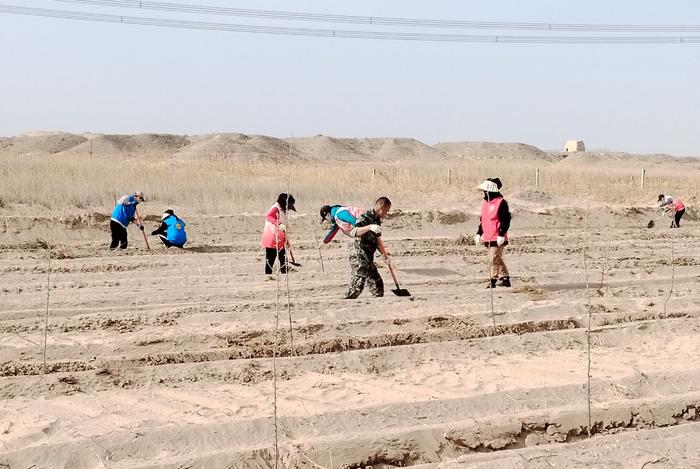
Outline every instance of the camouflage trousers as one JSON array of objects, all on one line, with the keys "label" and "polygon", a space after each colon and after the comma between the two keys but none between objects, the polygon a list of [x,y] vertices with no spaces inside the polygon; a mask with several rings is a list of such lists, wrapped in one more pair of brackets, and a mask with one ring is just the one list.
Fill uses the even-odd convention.
[{"label": "camouflage trousers", "polygon": [[366,284],[368,285],[370,293],[375,297],[380,297],[384,296],[384,284],[375,264],[368,254],[361,250],[351,249],[350,254],[351,276],[350,283],[345,298],[348,299],[354,299],[360,296]]}]

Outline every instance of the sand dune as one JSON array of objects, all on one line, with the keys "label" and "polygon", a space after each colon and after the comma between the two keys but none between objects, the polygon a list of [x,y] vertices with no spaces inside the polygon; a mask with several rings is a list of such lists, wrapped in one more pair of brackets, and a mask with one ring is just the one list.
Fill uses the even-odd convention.
[{"label": "sand dune", "polygon": [[663,166],[668,166],[683,167],[694,170],[700,169],[700,158],[696,157],[678,157],[666,154],[633,154],[622,152],[594,152],[583,152],[570,154],[565,158],[561,160],[562,166],[571,166],[590,167],[596,165],[603,165],[607,164],[616,167],[631,165],[636,165],[649,168]]},{"label": "sand dune", "polygon": [[546,152],[533,146],[521,143],[503,143],[481,142],[448,142],[435,145],[435,147],[443,156],[472,160],[507,160],[511,159],[516,160],[539,160],[555,162],[561,159],[558,155]]},{"label": "sand dune", "polygon": [[532,146],[518,143],[458,142],[430,146],[413,138],[337,138],[323,135],[285,139],[259,135],[248,135],[237,133],[223,133],[188,136],[161,134],[115,135],[94,134],[76,135],[65,133],[41,133],[0,139],[0,154],[16,154],[20,155],[65,153],[71,155],[81,154],[110,157],[114,156],[173,157],[186,160],[193,159],[207,159],[231,161],[275,161],[287,159],[290,154],[290,143],[292,159],[314,161],[381,161],[422,160],[427,161],[457,159],[491,159],[506,160],[510,159],[555,161],[559,158]]},{"label": "sand dune", "polygon": [[59,132],[36,132],[15,137],[0,137],[0,155],[37,155],[52,154],[83,155],[105,156],[173,157],[184,160],[201,159],[254,162],[286,160],[291,155],[294,160],[311,161],[382,161],[386,162],[408,160],[415,161],[458,160],[493,161],[535,161],[559,163],[565,166],[588,166],[604,164],[635,164],[651,167],[671,165],[690,165],[695,169],[700,168],[700,159],[693,157],[678,157],[662,154],[639,155],[620,152],[585,152],[563,155],[559,152],[548,152],[524,143],[464,142],[445,142],[431,146],[412,138],[339,138],[322,135],[312,137],[278,138],[261,135],[249,135],[238,133],[222,133],[188,136],[161,134],[118,135],[90,134],[77,135]]}]

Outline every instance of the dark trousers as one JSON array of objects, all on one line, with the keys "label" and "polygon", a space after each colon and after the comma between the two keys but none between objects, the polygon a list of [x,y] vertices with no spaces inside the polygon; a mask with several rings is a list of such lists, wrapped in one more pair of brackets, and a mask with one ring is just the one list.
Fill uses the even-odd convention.
[{"label": "dark trousers", "polygon": [[126,249],[128,245],[127,233],[127,229],[122,226],[118,223],[113,220],[110,220],[111,240],[110,249],[115,249],[118,247],[122,249]]},{"label": "dark trousers", "polygon": [[184,246],[184,244],[174,244],[167,240],[167,238],[161,235],[159,235],[159,238],[162,242],[167,248],[174,247],[183,248]]},{"label": "dark trousers", "polygon": [[280,265],[280,273],[287,273],[286,252],[284,248],[280,249],[278,255],[278,250],[275,248],[265,248],[266,254],[265,274],[273,274],[273,267],[275,263],[275,260],[278,256]]},{"label": "dark trousers", "polygon": [[682,209],[674,214],[674,221],[671,226],[671,228],[679,228],[681,219],[685,213],[685,209]]}]

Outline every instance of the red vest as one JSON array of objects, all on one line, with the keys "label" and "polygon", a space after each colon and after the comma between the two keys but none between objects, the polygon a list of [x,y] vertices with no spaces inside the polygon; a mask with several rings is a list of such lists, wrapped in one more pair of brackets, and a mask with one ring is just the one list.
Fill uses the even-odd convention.
[{"label": "red vest", "polygon": [[686,208],[682,201],[676,199],[673,203],[673,208],[675,212],[678,212]]},{"label": "red vest", "polygon": [[281,206],[277,203],[275,203],[266,214],[266,219],[261,239],[261,245],[265,248],[269,248],[284,249],[286,242],[286,235],[285,231],[279,230],[278,225],[286,223],[286,213],[281,210]]},{"label": "red vest", "polygon": [[[481,208],[481,215],[480,219],[483,232],[482,237],[482,242],[495,242],[497,239],[500,226],[500,222],[498,218],[498,209],[503,201],[503,197],[498,197],[489,201],[483,200]],[[507,233],[505,237],[507,240]]]}]

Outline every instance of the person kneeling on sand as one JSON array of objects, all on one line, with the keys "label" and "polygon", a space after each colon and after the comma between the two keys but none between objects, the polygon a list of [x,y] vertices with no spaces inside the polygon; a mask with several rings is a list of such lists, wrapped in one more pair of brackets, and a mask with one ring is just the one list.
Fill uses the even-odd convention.
[{"label": "person kneeling on sand", "polygon": [[357,222],[357,218],[365,211],[363,209],[355,207],[338,205],[325,205],[320,209],[321,223],[326,222],[330,223],[330,228],[323,240],[324,245],[330,243],[340,230],[347,236],[351,236],[351,232]]},{"label": "person kneeling on sand", "polygon": [[511,283],[508,270],[503,259],[503,251],[508,242],[508,232],[511,220],[511,216],[507,203],[500,192],[502,184],[499,178],[488,178],[476,188],[484,192],[484,199],[481,206],[480,221],[475,238],[475,245],[484,244],[488,247],[488,254],[490,270],[490,280],[487,288],[495,288],[498,280],[500,280],[500,286],[510,287]]},{"label": "person kneeling on sand", "polygon": [[366,283],[368,283],[370,291],[374,297],[382,297],[384,293],[384,284],[374,262],[374,256],[378,248],[386,260],[386,255],[380,242],[381,230],[381,220],[386,217],[391,207],[391,201],[386,197],[380,197],[375,203],[372,209],[360,215],[357,219],[355,225],[350,231],[350,236],[354,238],[350,253],[351,281],[345,299],[355,299],[361,294]]},{"label": "person kneeling on sand", "polygon": [[161,218],[162,222],[160,226],[150,234],[154,236],[158,235],[163,244],[168,248],[173,247],[183,248],[185,243],[187,242],[187,237],[185,229],[186,223],[181,219],[175,215],[173,209],[167,209],[163,214]]},{"label": "person kneeling on sand", "polygon": [[137,205],[141,202],[145,202],[143,192],[138,191],[130,195],[125,195],[118,200],[113,210],[110,222],[111,238],[110,249],[114,250],[118,247],[122,249],[126,249],[128,245],[128,238],[127,227],[131,221],[135,221],[142,232],[145,228],[138,216],[137,209]]},{"label": "person kneeling on sand", "polygon": [[672,213],[674,218],[671,224],[671,228],[679,228],[681,219],[685,212],[685,206],[683,202],[669,195],[660,194],[658,197],[658,201],[660,208],[664,210],[664,213]]}]

